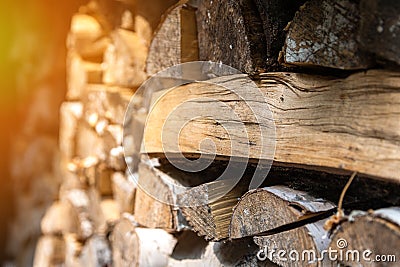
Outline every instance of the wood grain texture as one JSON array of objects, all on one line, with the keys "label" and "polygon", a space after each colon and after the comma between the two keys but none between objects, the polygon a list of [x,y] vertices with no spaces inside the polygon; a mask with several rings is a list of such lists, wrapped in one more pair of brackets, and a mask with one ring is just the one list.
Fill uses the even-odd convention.
[{"label": "wood grain texture", "polygon": [[[269,127],[255,120],[254,115],[268,116],[267,108],[270,108],[276,128],[276,146],[274,162],[289,165],[298,165],[308,168],[330,168],[334,170],[355,171],[390,181],[400,182],[398,168],[400,161],[399,147],[400,135],[399,115],[400,92],[399,87],[400,75],[395,72],[376,70],[358,73],[343,79],[291,73],[265,73],[260,75],[259,87],[267,103],[259,102],[257,108],[250,113],[243,100],[224,87],[201,83],[184,85],[169,91],[159,100],[150,114],[144,136],[145,152],[159,156],[166,152],[173,154],[180,151],[190,157],[197,157],[202,151],[205,155],[214,153],[214,146],[206,146],[200,149],[200,141],[208,137],[214,142],[217,157],[225,158],[243,155],[242,146],[249,149],[248,158],[257,160],[260,154],[259,127]],[[225,103],[238,114],[245,126],[249,137],[239,132],[240,146],[231,148],[230,140],[221,125],[215,124],[214,120],[224,121],[225,111],[230,111],[228,107],[216,113],[215,119],[194,119],[189,121],[186,115],[170,117],[168,127],[164,123],[168,115],[173,109],[186,100],[205,97],[214,99],[208,103],[203,101],[194,105],[186,105],[181,114],[190,114],[191,110],[210,110],[221,107],[215,103]],[[231,76],[214,80],[210,80],[235,89],[247,86],[242,76]],[[170,143],[179,141],[179,149],[172,148],[168,151],[163,151],[161,139],[162,133],[169,133],[163,137]],[[175,125],[185,125],[178,133]]]},{"label": "wood grain texture", "polygon": [[314,66],[344,69],[364,69],[372,66],[374,62],[368,55],[359,48],[356,32],[359,30],[359,9],[357,3],[349,0],[328,0],[320,1],[314,0],[306,3],[296,14],[289,27],[283,51],[283,55],[285,63],[306,66]]},{"label": "wood grain texture", "polygon": [[[342,250],[344,255],[352,251],[359,250],[359,261],[353,260],[350,256],[347,260],[344,256],[339,263],[349,266],[380,266],[399,266],[394,259],[389,260],[390,255],[394,256],[397,261],[399,257],[398,245],[400,241],[400,210],[397,206],[378,210],[369,214],[365,212],[354,211],[349,216],[348,221],[341,223],[332,236],[332,241],[330,247],[335,250]],[[364,250],[371,250],[371,254],[365,255],[374,261],[367,261],[363,256]],[[384,258],[375,258],[377,254],[387,258],[387,262],[377,262]],[[344,238],[345,243],[342,242]]]},{"label": "wood grain texture", "polygon": [[377,55],[381,59],[391,61],[400,64],[400,20],[398,16],[400,9],[400,4],[398,1],[388,0],[362,0],[360,3],[360,17],[359,42],[361,47],[366,50]]}]

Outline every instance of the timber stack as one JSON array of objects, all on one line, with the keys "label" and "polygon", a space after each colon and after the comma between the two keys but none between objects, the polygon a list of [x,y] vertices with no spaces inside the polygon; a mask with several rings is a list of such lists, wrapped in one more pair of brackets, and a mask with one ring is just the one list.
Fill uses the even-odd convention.
[{"label": "timber stack", "polygon": [[[34,266],[395,266],[399,260],[400,230],[400,18],[400,3],[389,0],[240,0],[140,1],[94,0],[81,7],[73,17],[67,43],[67,96],[60,109],[59,146],[61,157],[62,182],[58,199],[47,211],[41,222],[42,235],[36,247]],[[331,250],[353,257],[358,250],[360,258],[331,257],[326,252]],[[230,178],[240,173],[235,183]],[[254,180],[265,172],[266,178]],[[233,110],[236,117],[228,115]]]}]

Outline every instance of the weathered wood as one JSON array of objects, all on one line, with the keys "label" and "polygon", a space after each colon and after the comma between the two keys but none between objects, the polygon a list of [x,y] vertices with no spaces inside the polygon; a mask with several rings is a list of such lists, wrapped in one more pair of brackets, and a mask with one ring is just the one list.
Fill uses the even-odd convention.
[{"label": "weathered wood", "polygon": [[[349,216],[347,221],[342,222],[333,234],[330,246],[331,250],[336,250],[344,256],[338,257],[337,262],[349,266],[397,266],[397,262],[400,256],[398,249],[398,245],[400,241],[400,208],[394,207],[381,209],[370,213],[357,211],[353,211]],[[377,255],[381,255],[380,258],[376,258]],[[357,250],[356,254],[352,253]]]},{"label": "weathered wood", "polygon": [[108,46],[104,56],[104,68],[103,83],[110,85],[115,85],[134,88],[138,87],[146,80],[145,66],[148,50],[147,40],[143,40],[137,33],[122,29],[118,29],[113,31],[111,35],[112,43]]},{"label": "weathered wood", "polygon": [[128,218],[123,218],[115,227],[112,237],[113,257],[114,261],[113,262],[115,267],[124,266],[167,266],[169,257],[172,253],[176,243],[176,239],[171,235],[160,229],[155,229],[137,228],[134,222]]},{"label": "weathered wood", "polygon": [[139,165],[139,173],[138,186],[136,191],[134,212],[135,220],[141,225],[150,228],[161,228],[170,231],[180,231],[188,228],[187,223],[181,214],[179,209],[175,206],[176,200],[175,193],[169,184],[174,180],[163,172],[154,167],[151,162],[142,161]]},{"label": "weathered wood", "polygon": [[51,266],[59,266],[65,262],[65,247],[64,238],[57,236],[42,236],[37,243],[35,253],[33,265],[34,267]]},{"label": "weathered wood", "polygon": [[124,213],[125,212],[130,213],[134,213],[134,201],[136,190],[136,185],[131,180],[126,178],[124,174],[119,172],[115,172],[112,176],[113,192],[113,196],[118,206],[120,213]]},{"label": "weathered wood", "polygon": [[400,4],[398,1],[390,0],[362,0],[360,3],[360,17],[359,42],[361,47],[367,51],[376,54],[379,58],[400,64],[400,20],[398,16],[400,9]]},{"label": "weathered wood", "polygon": [[197,30],[195,13],[195,9],[187,5],[183,5],[177,7],[170,12],[160,26],[154,36],[149,49],[149,53],[146,64],[146,71],[149,76],[153,75],[160,71],[177,64],[198,60],[198,53]]},{"label": "weathered wood", "polygon": [[67,56],[67,91],[66,98],[69,100],[79,100],[84,96],[85,89],[88,84],[102,83],[103,71],[100,63],[96,63],[84,61],[76,52],[70,51]]},{"label": "weathered wood", "polygon": [[283,58],[285,63],[303,66],[315,66],[342,69],[364,69],[373,66],[374,62],[369,55],[360,49],[357,40],[356,33],[359,27],[359,8],[357,3],[349,0],[326,0],[322,1],[314,0],[306,3],[296,14],[289,26],[283,51]]},{"label": "weathered wood", "polygon": [[268,62],[266,40],[263,28],[263,23],[258,13],[257,7],[253,1],[247,0],[236,1],[230,0],[217,1],[209,0],[199,2],[197,14],[197,18],[199,45],[199,54],[200,60],[210,60],[214,62],[221,62],[237,69],[243,72],[253,74],[265,70]]},{"label": "weathered wood", "polygon": [[[227,159],[231,156],[244,156],[251,159],[259,159],[261,154],[260,127],[270,128],[269,122],[260,124],[253,115],[269,117],[268,106],[272,113],[276,129],[276,146],[274,163],[289,166],[300,166],[333,172],[341,170],[348,171],[355,171],[390,181],[400,182],[398,168],[400,157],[398,147],[400,138],[399,113],[400,92],[399,88],[400,76],[395,72],[376,70],[354,74],[344,79],[337,79],[293,73],[266,73],[260,75],[259,87],[268,104],[251,100],[246,103],[256,104],[252,111],[246,107],[245,101],[226,88],[208,83],[196,83],[177,87],[169,91],[157,102],[149,116],[145,130],[143,151],[151,155],[160,157],[167,152],[171,157],[179,151],[188,157],[197,157],[201,154],[214,156],[214,146],[208,145],[199,148],[201,140],[208,138],[215,144],[217,158]],[[244,94],[248,85],[243,76],[238,75],[214,79],[208,82],[215,82]],[[214,120],[225,121],[227,115],[233,107],[242,122],[234,122],[235,144],[231,149],[231,140],[221,125],[215,124]],[[212,119],[186,118],[194,110],[200,115],[214,110]],[[194,100],[180,107],[179,113],[166,119],[173,109],[186,100]],[[170,145],[165,148],[161,140],[162,133],[164,144],[173,144],[179,141],[179,149]],[[249,137],[237,128],[243,123]],[[211,98],[214,100],[195,102],[197,98]],[[228,104],[223,109],[220,103]],[[267,157],[260,160],[271,160]],[[184,126],[181,130],[177,125]],[[266,138],[273,138],[272,134]]]}]

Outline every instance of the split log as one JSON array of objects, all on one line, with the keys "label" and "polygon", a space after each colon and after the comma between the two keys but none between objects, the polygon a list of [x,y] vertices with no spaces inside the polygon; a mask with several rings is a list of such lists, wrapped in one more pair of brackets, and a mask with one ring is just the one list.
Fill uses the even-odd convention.
[{"label": "split log", "polygon": [[388,0],[362,0],[360,3],[360,10],[361,14],[359,34],[359,42],[361,47],[367,51],[373,53],[382,59],[394,62],[400,65],[400,19],[398,15],[400,11],[400,4],[398,1]]},{"label": "split log", "polygon": [[80,260],[80,266],[112,266],[112,254],[110,245],[108,241],[104,236],[95,235],[91,237],[86,241],[81,251]]},{"label": "split log", "polygon": [[258,13],[257,7],[253,1],[248,0],[234,1],[226,0],[220,1],[206,0],[199,3],[197,14],[197,21],[199,45],[199,58],[206,61],[221,62],[246,73],[253,74],[267,69],[267,46],[263,28],[263,23]]},{"label": "split log", "polygon": [[361,50],[358,44],[356,34],[359,28],[359,21],[360,17],[358,3],[348,0],[326,0],[322,1],[314,0],[306,3],[296,14],[289,26],[283,51],[284,62],[288,64],[293,64],[303,66],[316,66],[350,70],[359,69],[364,69],[373,66],[374,62],[370,56]]},{"label": "split log", "polygon": [[80,257],[83,245],[78,239],[75,235],[70,233],[63,236],[64,237],[65,247],[65,266],[81,266]]},{"label": "split log", "polygon": [[67,46],[70,51],[74,51],[78,53],[83,59],[94,62],[102,62],[103,56],[107,47],[110,42],[110,38],[106,37],[102,27],[98,21],[93,17],[89,15],[85,14],[78,14],[73,15],[71,22],[71,30],[67,40]]},{"label": "split log", "polygon": [[175,181],[165,173],[159,170],[150,162],[142,161],[139,165],[138,187],[136,189],[134,213],[135,219],[140,225],[150,228],[160,228],[169,231],[180,231],[188,228],[187,223],[181,214],[180,210],[175,206],[176,202],[176,194],[171,187],[170,183]]},{"label": "split log", "polygon": [[[260,75],[259,87],[267,103],[248,101],[239,98],[236,94],[240,92],[245,94],[249,84],[242,75],[217,78],[209,81],[223,86],[204,83],[193,83],[174,88],[160,98],[149,115],[144,134],[144,151],[151,156],[164,158],[166,152],[172,157],[181,152],[189,158],[198,158],[200,155],[214,157],[227,160],[232,156],[248,158],[252,161],[257,160],[271,160],[268,155],[261,158],[261,145],[260,127],[266,129],[270,135],[268,145],[275,143],[276,147],[273,164],[278,164],[323,170],[329,172],[354,171],[394,182],[400,182],[398,169],[400,158],[398,146],[400,140],[399,131],[400,93],[399,89],[400,75],[395,72],[376,70],[354,74],[344,79],[337,79],[293,73],[266,73]],[[232,140],[228,137],[224,128],[214,121],[226,121],[232,108],[241,120],[237,123],[231,120],[233,131],[243,123],[248,135],[239,131],[235,132],[236,139],[232,148]],[[253,115],[271,118],[267,108],[270,107],[276,128],[276,140],[270,130],[270,122],[260,123]],[[210,119],[198,118],[187,118],[193,110],[201,114],[211,111],[214,117]],[[207,145],[202,148],[198,145],[205,139],[211,139],[215,146]],[[175,116],[168,115],[185,100],[186,104],[180,107],[180,112]],[[179,141],[179,147],[163,146],[163,144],[173,144]],[[255,107],[252,111],[245,106],[255,103]],[[195,101],[200,98],[211,98],[211,101]],[[222,86],[236,90],[235,94]],[[248,148],[249,154],[242,155]],[[227,104],[221,109],[221,103]],[[169,133],[163,136],[163,142],[161,138],[163,133]]]},{"label": "split log", "polygon": [[195,11],[195,8],[188,5],[183,5],[175,8],[167,15],[155,34],[152,41],[149,49],[149,53],[146,64],[146,73],[150,76],[169,67],[186,62],[194,61],[198,60],[198,52],[197,31]]},{"label": "split log", "polygon": [[400,208],[395,207],[381,209],[370,213],[357,211],[353,211],[349,216],[348,220],[341,223],[332,236],[330,248],[336,251],[337,263],[343,264],[347,266],[397,266],[396,260],[398,260],[400,256],[398,249],[398,245],[400,241]]},{"label": "split log", "polygon": [[78,123],[83,114],[83,105],[79,102],[64,102],[60,108],[60,119],[59,142],[59,146],[62,159],[64,162],[71,160],[76,155],[75,146],[75,141]]},{"label": "split log", "polygon": [[115,227],[112,236],[113,265],[117,267],[124,266],[147,266],[152,267],[163,266],[167,266],[169,257],[171,255],[176,243],[176,239],[174,237],[163,230],[159,229],[155,229],[137,228],[134,222],[127,218],[123,218]]},{"label": "split log", "polygon": [[128,115],[124,125],[124,134],[123,145],[125,154],[125,158],[131,172],[137,172],[140,159],[140,152],[142,141],[143,136],[143,132],[147,118],[147,113],[142,110],[136,110],[135,113],[128,117]]},{"label": "split log", "polygon": [[132,213],[134,212],[134,201],[136,189],[136,185],[130,180],[132,179],[127,179],[124,174],[120,173],[121,172],[117,172],[112,175],[113,195],[114,198],[117,203],[120,213],[125,213],[123,212]]},{"label": "split log", "polygon": [[34,267],[51,266],[58,266],[62,265],[65,261],[65,247],[64,238],[57,236],[45,236],[40,237],[37,243],[35,253],[33,265]]},{"label": "split log", "polygon": [[113,228],[117,222],[119,220],[120,216],[119,210],[116,201],[113,199],[103,199],[100,204],[101,211],[104,219],[103,221],[103,225],[99,225],[97,233],[101,235],[106,236],[111,232],[112,232]]},{"label": "split log", "polygon": [[[60,235],[64,233],[72,232],[74,228],[76,228],[75,222],[71,216],[72,211],[69,206],[65,203],[57,201],[53,203],[47,210],[44,216],[41,221],[41,230],[42,234],[47,235]],[[47,240],[42,242],[48,242]]]},{"label": "split log", "polygon": [[88,84],[97,84],[102,82],[103,72],[102,68],[100,63],[89,62],[82,60],[80,56],[75,52],[70,51],[67,56],[67,91],[66,98],[69,100],[80,100],[85,92],[85,89]]},{"label": "split log", "polygon": [[113,42],[108,46],[104,56],[104,70],[103,81],[105,84],[136,88],[140,86],[145,81],[147,76],[145,72],[145,65],[148,52],[148,48],[147,41],[142,39],[137,33],[122,29],[118,29],[112,32],[111,37]]}]

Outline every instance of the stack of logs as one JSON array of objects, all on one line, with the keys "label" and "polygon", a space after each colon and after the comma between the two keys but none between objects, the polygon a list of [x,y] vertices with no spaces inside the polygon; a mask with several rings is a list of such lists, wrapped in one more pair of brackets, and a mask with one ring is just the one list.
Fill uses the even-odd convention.
[{"label": "stack of logs", "polygon": [[[67,76],[68,90],[66,98],[60,109],[60,133],[59,144],[63,177],[58,200],[47,211],[41,223],[42,235],[37,245],[34,266],[41,266],[242,266],[326,266],[342,264],[347,266],[378,266],[376,262],[343,258],[318,260],[310,256],[293,259],[295,252],[312,251],[319,257],[324,249],[371,251],[371,258],[382,255],[391,261],[384,266],[395,266],[394,257],[399,261],[400,227],[400,200],[398,194],[400,187],[400,73],[397,68],[400,63],[400,6],[397,1],[383,0],[311,0],[307,1],[287,0],[225,0],[181,1],[175,4],[160,0],[147,3],[107,0],[99,0],[82,7],[72,20],[68,41]],[[241,181],[217,201],[211,198],[220,185],[215,181],[235,155],[220,124],[203,118],[193,119],[179,133],[179,150],[188,158],[197,159],[203,152],[198,144],[206,137],[214,142],[218,156],[207,169],[196,173],[179,170],[167,160],[166,152],[173,156],[178,151],[164,151],[160,130],[172,109],[189,98],[210,97],[237,109],[250,136],[240,141],[250,144],[249,161]],[[245,73],[216,78],[208,83],[190,83],[174,87],[155,101],[150,117],[143,103],[151,102],[154,96],[143,94],[132,99],[130,112],[125,115],[131,97],[148,77],[170,66],[196,60],[208,60],[229,65]],[[212,82],[240,89],[249,77],[255,82],[269,105],[276,126],[276,148],[271,170],[260,188],[248,191],[252,175],[269,158],[260,158],[261,143],[257,136],[259,123],[244,106],[244,100]],[[348,189],[343,202],[336,206],[350,175],[356,172],[357,176]],[[170,182],[192,188],[181,193],[171,190]],[[159,200],[150,195],[149,191],[163,197]],[[284,250],[286,254],[270,253]],[[258,115],[265,115],[261,107]]]}]

